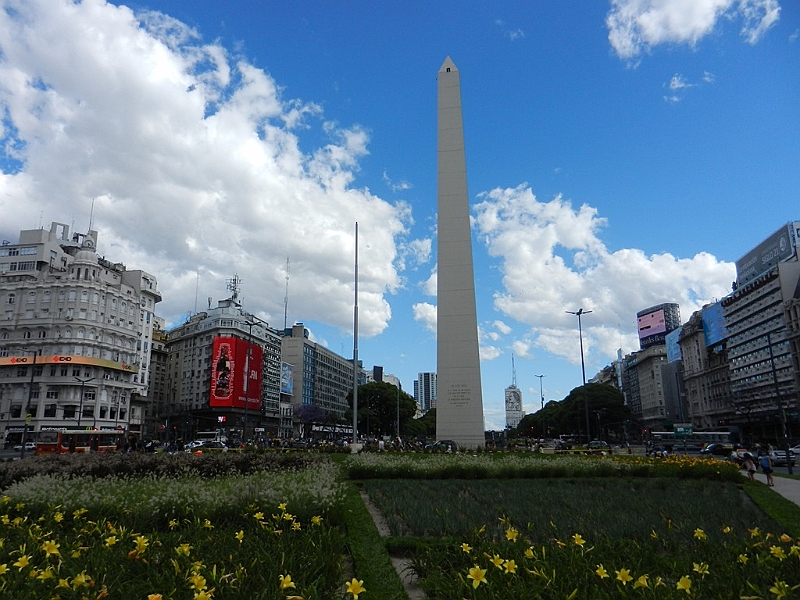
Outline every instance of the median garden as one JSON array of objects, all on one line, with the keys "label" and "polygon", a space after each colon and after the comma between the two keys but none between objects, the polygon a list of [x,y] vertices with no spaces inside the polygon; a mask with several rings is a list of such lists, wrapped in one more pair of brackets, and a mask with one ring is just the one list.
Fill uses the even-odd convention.
[{"label": "median garden", "polygon": [[[800,511],[761,484],[746,482],[733,466],[722,462],[681,457],[655,460],[641,457],[543,456],[528,453],[323,455],[310,452],[251,452],[210,455],[142,455],[36,457],[0,464],[0,596],[22,600],[111,598],[151,600],[272,599],[401,599],[407,597],[389,557],[403,555],[430,599],[552,598],[792,598],[800,596]],[[362,500],[362,490],[385,519],[389,535],[380,536]]]}]

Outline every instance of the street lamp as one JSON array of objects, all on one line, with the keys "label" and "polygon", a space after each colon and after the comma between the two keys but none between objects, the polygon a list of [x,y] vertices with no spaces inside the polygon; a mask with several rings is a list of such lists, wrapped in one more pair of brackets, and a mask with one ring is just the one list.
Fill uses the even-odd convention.
[{"label": "street lamp", "polygon": [[[31,417],[30,414],[30,410],[33,394],[33,390],[36,366],[36,361],[38,353],[36,350],[32,350],[33,358],[29,389],[25,413],[25,422],[22,436],[20,454],[20,458],[24,458],[28,424]],[[28,349],[23,349],[24,351],[28,351]]]},{"label": "street lamp", "polygon": [[536,378],[537,376],[540,380],[540,389],[541,407],[543,410],[544,404],[544,400],[542,384],[542,380],[545,375],[535,375]]},{"label": "street lamp", "polygon": [[93,381],[96,377],[92,377],[87,379],[82,379],[78,377],[73,378],[80,383],[81,387],[79,407],[78,422],[78,427],[81,427],[81,422],[83,406],[84,396],[84,387],[86,383]]},{"label": "street lamp", "polygon": [[586,387],[585,365],[584,360],[584,353],[582,339],[582,334],[581,317],[582,315],[591,313],[593,311],[586,311],[582,308],[575,312],[571,311],[564,311],[570,314],[578,316],[581,362],[582,372],[583,390],[585,410],[585,415],[587,431],[587,442],[591,440],[589,412],[588,399]]},{"label": "street lamp", "polygon": [[786,413],[783,404],[776,370],[771,337],[771,332],[767,331],[766,335],[771,366],[771,373],[775,389],[776,399],[780,416],[782,428],[783,446],[786,452],[787,468],[788,475],[793,475],[793,468],[789,448]]}]

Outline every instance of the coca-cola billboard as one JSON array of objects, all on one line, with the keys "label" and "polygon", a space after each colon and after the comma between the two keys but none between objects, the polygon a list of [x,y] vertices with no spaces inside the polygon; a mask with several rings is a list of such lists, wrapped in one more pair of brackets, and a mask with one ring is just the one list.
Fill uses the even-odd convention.
[{"label": "coca-cola billboard", "polygon": [[259,345],[232,336],[217,336],[213,342],[210,407],[245,408],[252,410],[261,410],[262,363],[263,351]]}]

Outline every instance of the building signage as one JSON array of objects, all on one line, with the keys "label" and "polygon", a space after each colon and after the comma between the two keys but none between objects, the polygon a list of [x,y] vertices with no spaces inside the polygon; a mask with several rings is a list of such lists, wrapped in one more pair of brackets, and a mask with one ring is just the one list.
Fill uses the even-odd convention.
[{"label": "building signage", "polygon": [[263,350],[261,346],[241,339],[229,336],[219,336],[214,338],[212,357],[211,391],[209,405],[213,407],[261,409],[262,366]]},{"label": "building signage", "polygon": [[280,393],[286,395],[293,395],[293,365],[282,361],[281,368]]},{"label": "building signage", "polygon": [[65,364],[88,365],[101,367],[133,373],[138,373],[138,367],[131,364],[91,357],[72,355],[36,356],[34,361],[34,355],[25,355],[27,356],[7,357],[0,357],[0,366],[34,364],[38,365],[55,364]]},{"label": "building signage", "polygon": [[782,227],[736,262],[737,284],[741,286],[755,279],[760,275],[768,271],[781,262],[793,256],[796,251],[796,241],[794,237],[793,223]]}]

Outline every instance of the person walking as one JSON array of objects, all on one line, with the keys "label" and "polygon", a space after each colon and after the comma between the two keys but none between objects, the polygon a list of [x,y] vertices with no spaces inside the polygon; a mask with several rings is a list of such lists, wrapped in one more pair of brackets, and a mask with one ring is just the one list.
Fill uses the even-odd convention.
[{"label": "person walking", "polygon": [[754,475],[756,471],[756,466],[754,461],[754,457],[750,453],[746,453],[744,456],[743,466],[747,471],[750,481],[755,481]]},{"label": "person walking", "polygon": [[774,486],[773,477],[772,475],[773,471],[773,465],[771,457],[768,453],[762,453],[759,457],[759,462],[760,466],[766,477],[768,486]]}]

